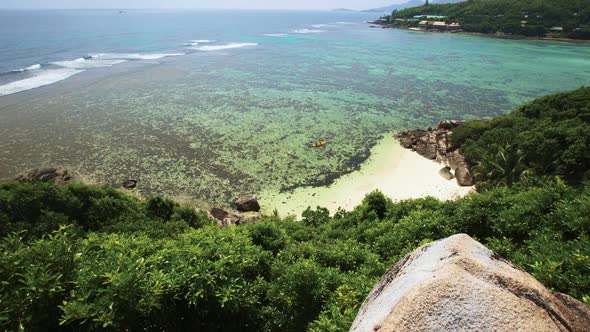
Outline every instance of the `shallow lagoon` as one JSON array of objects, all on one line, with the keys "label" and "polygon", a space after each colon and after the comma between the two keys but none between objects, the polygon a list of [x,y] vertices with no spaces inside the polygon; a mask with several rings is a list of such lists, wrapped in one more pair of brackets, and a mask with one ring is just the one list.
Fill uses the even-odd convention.
[{"label": "shallow lagoon", "polygon": [[[224,31],[213,36],[204,35],[196,22],[194,37],[217,39],[217,46],[237,42],[259,45],[213,51],[186,50],[186,31],[177,35],[176,48],[168,47],[158,52],[187,52],[182,56],[123,63],[112,67],[85,71],[59,83],[0,98],[0,177],[10,177],[26,169],[47,164],[63,165],[83,175],[87,180],[102,184],[117,184],[128,178],[140,179],[139,191],[145,194],[156,193],[210,203],[224,203],[239,193],[288,191],[296,187],[330,183],[334,178],[357,169],[379,138],[395,130],[435,124],[439,119],[468,119],[493,117],[538,96],[590,84],[590,46],[553,42],[505,40],[476,36],[425,33],[395,30],[372,29],[362,23],[367,17],[348,14],[343,20],[356,23],[338,24],[333,14],[282,13],[286,19],[263,25],[274,13],[250,13],[233,28],[222,22],[207,22],[206,32]],[[293,34],[290,29],[313,29],[312,24],[326,24],[319,33]],[[329,145],[316,149],[309,148],[308,143],[318,139],[328,139]],[[288,35],[270,37],[263,34],[284,33]]]}]

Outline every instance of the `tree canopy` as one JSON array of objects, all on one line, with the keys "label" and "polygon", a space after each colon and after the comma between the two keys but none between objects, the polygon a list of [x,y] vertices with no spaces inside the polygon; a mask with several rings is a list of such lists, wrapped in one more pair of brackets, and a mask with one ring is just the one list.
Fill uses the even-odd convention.
[{"label": "tree canopy", "polygon": [[515,110],[509,114],[490,120],[481,120],[468,122],[455,129],[451,141],[460,146],[463,154],[473,165],[473,170],[477,180],[485,185],[512,184],[523,179],[544,176],[558,176],[571,184],[576,185],[590,178],[590,115],[590,88],[586,87],[574,91],[542,97]]},{"label": "tree canopy", "polygon": [[[498,32],[507,34],[539,37],[549,35],[579,39],[590,39],[590,0],[522,0],[518,1],[508,0],[470,0],[453,4],[431,4],[427,6],[414,7],[395,12],[383,18],[389,24],[406,26],[411,25],[417,26],[418,22],[397,21],[394,19],[411,19],[418,15],[435,15],[446,16],[445,20],[452,22],[459,22],[464,30],[469,32],[492,33]],[[554,28],[563,28],[563,32],[558,29],[550,30]]]}]

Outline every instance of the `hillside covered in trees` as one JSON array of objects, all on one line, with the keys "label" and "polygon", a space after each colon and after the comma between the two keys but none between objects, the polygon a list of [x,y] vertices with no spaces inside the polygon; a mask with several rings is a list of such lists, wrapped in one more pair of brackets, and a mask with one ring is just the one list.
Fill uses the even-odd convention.
[{"label": "hillside covered in trees", "polygon": [[210,221],[204,213],[157,196],[143,201],[111,188],[72,184],[62,186],[13,182],[0,183],[0,327],[6,330],[131,330],[276,331],[346,331],[371,288],[387,269],[405,254],[423,244],[458,233],[466,233],[533,275],[548,288],[568,294],[590,304],[590,188],[583,180],[588,178],[588,137],[590,89],[584,88],[573,92],[541,98],[505,116],[489,121],[468,122],[455,131],[453,137],[479,171],[480,192],[456,201],[440,202],[431,197],[394,203],[378,192],[367,195],[362,204],[351,212],[341,211],[332,216],[324,208],[307,209],[300,221],[268,215],[255,224],[223,228]]},{"label": "hillside covered in trees", "polygon": [[540,98],[506,115],[498,117],[490,121],[471,121],[455,129],[451,138],[455,144],[460,145],[463,155],[474,165],[473,170],[477,180],[484,186],[510,185],[517,182],[531,180],[545,176],[558,176],[570,184],[577,185],[590,179],[590,95],[590,88],[581,88],[571,92],[552,95]]},{"label": "hillside covered in trees", "polygon": [[417,27],[420,23],[413,18],[419,15],[428,15],[445,16],[444,20],[448,22],[459,22],[463,31],[492,34],[497,33],[535,37],[564,37],[576,39],[590,39],[590,0],[562,0],[558,1],[548,0],[471,0],[454,4],[433,4],[405,9],[400,11],[395,11],[390,15],[382,18],[382,23],[386,25],[404,27]]}]

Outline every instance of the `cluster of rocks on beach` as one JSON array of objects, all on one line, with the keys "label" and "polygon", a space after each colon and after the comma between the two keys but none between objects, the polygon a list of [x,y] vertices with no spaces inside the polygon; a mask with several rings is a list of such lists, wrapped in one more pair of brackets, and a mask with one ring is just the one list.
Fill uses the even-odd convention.
[{"label": "cluster of rocks on beach", "polygon": [[448,180],[456,179],[457,183],[461,186],[473,186],[475,183],[471,171],[471,164],[461,155],[459,147],[453,144],[449,138],[452,133],[452,130],[463,123],[463,121],[455,120],[442,120],[434,128],[409,130],[399,133],[397,136],[402,146],[407,149],[411,149],[426,158],[440,163],[444,166],[439,172],[442,176]]}]

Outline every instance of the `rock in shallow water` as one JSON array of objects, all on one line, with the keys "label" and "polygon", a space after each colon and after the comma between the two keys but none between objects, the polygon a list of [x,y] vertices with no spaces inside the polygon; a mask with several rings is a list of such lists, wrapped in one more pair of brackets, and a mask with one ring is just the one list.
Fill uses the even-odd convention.
[{"label": "rock in shallow water", "polygon": [[123,187],[124,188],[129,190],[134,189],[136,188],[138,181],[136,180],[130,180],[132,179],[124,181],[122,185]]},{"label": "rock in shallow water", "polygon": [[465,234],[460,234],[423,246],[407,255],[385,274],[379,283],[375,286],[362,306],[350,330],[355,332],[394,331],[542,331],[587,331],[590,324],[590,307],[564,294],[551,292],[530,275],[511,264]]}]

